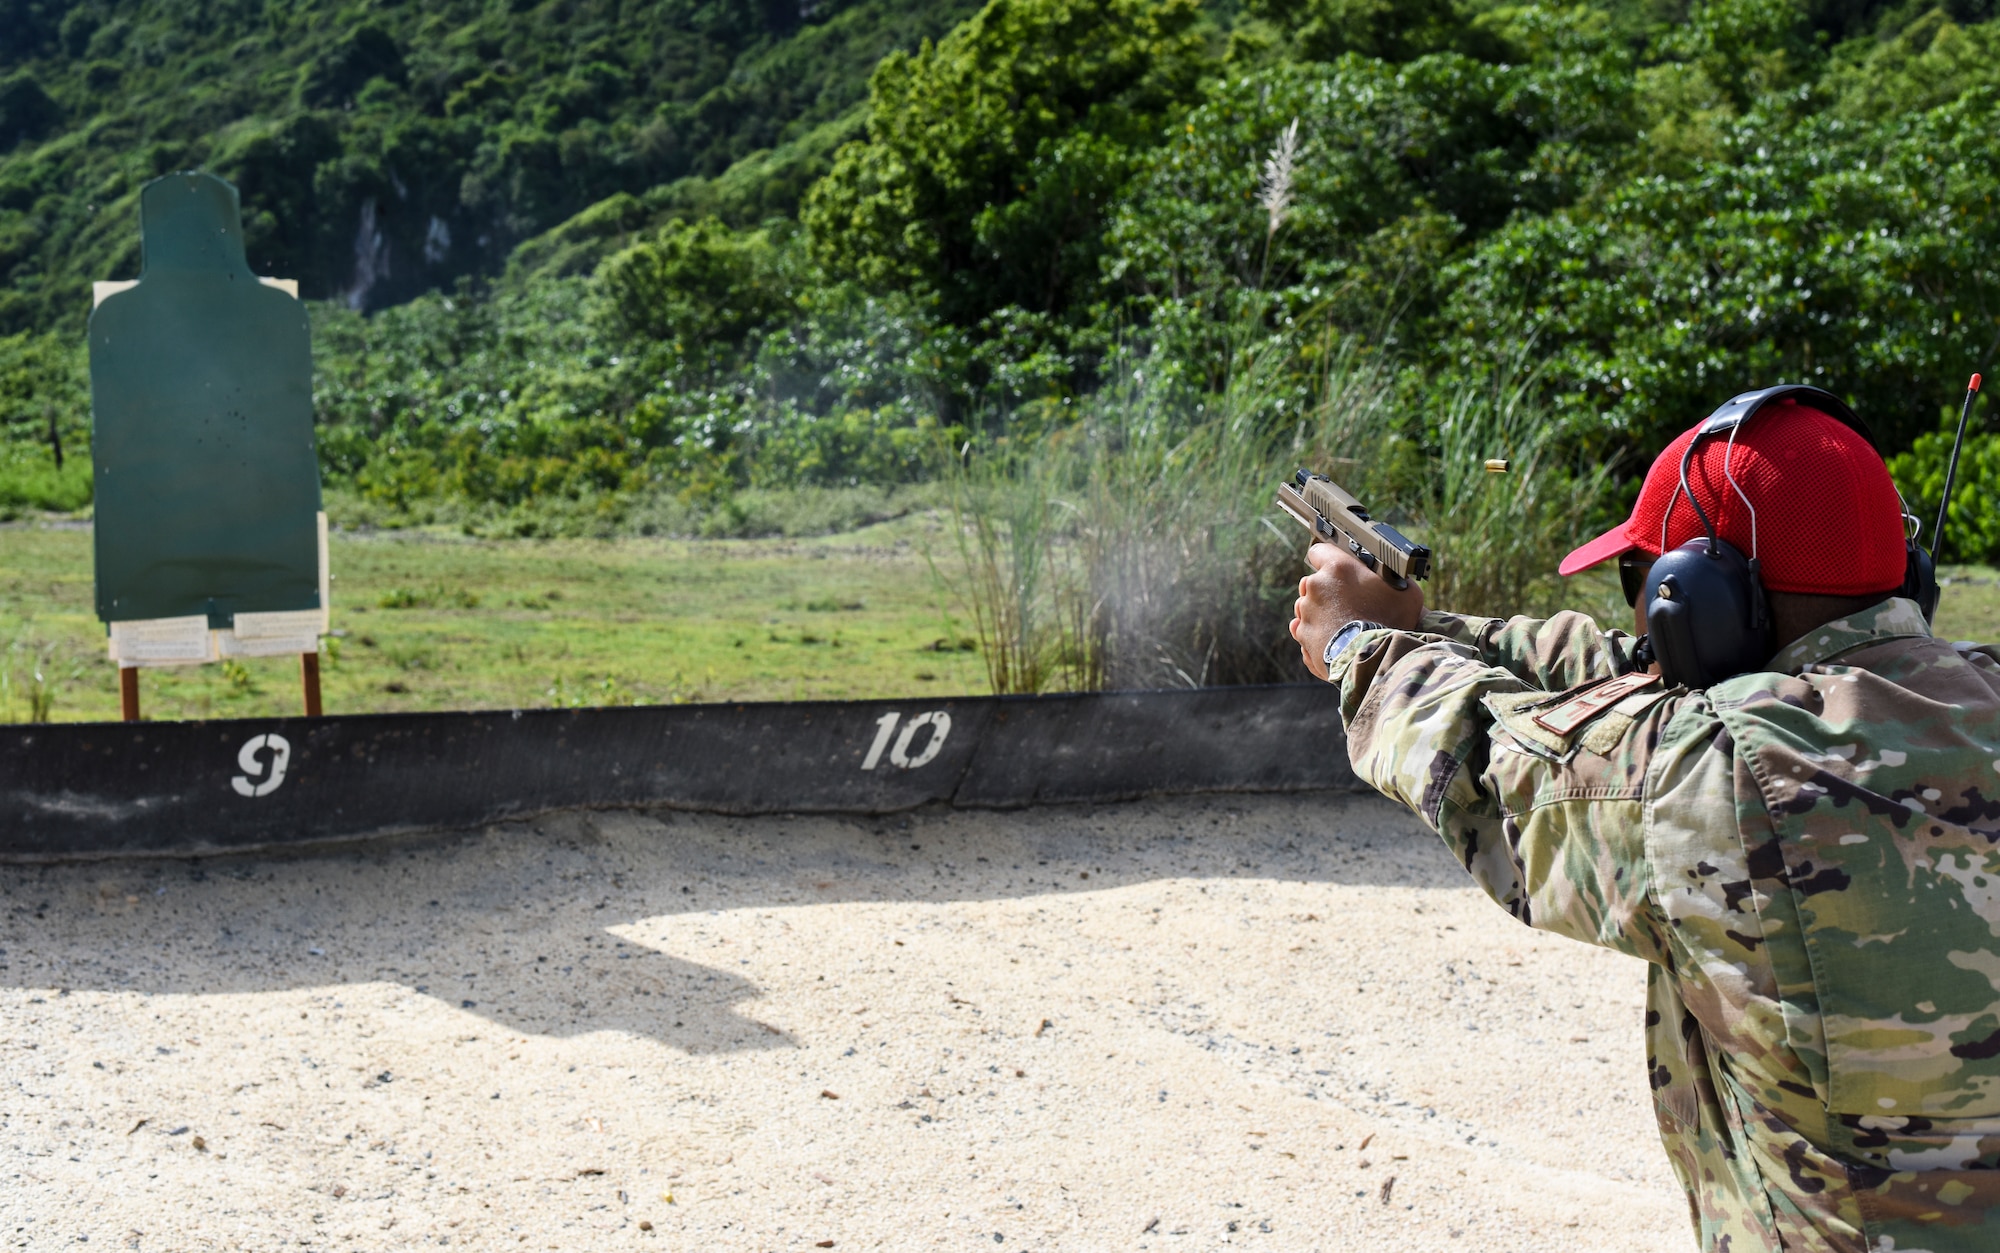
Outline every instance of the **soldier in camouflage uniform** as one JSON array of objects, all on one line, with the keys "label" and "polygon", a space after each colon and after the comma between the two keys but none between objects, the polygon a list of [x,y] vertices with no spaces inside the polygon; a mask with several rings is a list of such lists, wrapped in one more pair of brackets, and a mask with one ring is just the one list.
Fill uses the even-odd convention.
[{"label": "soldier in camouflage uniform", "polygon": [[[1635,638],[1574,613],[1499,621],[1425,611],[1419,589],[1396,592],[1344,551],[1315,545],[1292,626],[1310,668],[1338,686],[1355,772],[1436,829],[1482,889],[1524,923],[1646,959],[1648,1068],[1659,1127],[1704,1250],[1970,1251],[2000,1248],[2000,649],[1935,640],[1915,602],[1901,597],[1905,530],[1883,461],[1855,432],[1814,409],[1784,401],[1743,426],[1731,469],[1758,513],[1763,581],[1771,595],[1778,651],[1763,668],[1696,691],[1670,687],[1635,667]],[[1685,495],[1670,501],[1689,432],[1656,461],[1629,521],[1571,555],[1563,574],[1618,556],[1629,573],[1701,532]],[[1688,482],[1725,539],[1750,552],[1749,516],[1723,478],[1719,438],[1698,446]]]}]

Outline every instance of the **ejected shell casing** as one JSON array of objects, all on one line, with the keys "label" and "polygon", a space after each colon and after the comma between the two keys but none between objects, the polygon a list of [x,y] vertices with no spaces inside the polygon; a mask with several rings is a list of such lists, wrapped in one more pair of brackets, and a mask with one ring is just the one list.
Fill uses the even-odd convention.
[{"label": "ejected shell casing", "polygon": [[1484,467],[1487,472],[1497,474],[1504,474],[1509,471],[1510,461],[1504,458],[1484,460]]}]

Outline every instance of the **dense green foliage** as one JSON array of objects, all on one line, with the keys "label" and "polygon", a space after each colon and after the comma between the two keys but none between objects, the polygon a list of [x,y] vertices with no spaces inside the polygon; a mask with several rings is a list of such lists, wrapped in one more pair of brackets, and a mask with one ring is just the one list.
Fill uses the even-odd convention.
[{"label": "dense green foliage", "polygon": [[[1938,415],[1999,346],[2000,28],[1983,0],[1885,5],[1858,0],[1626,0],[1503,6],[1484,0],[993,0],[977,12],[913,0],[857,0],[804,12],[604,1],[343,11],[307,0],[192,7],[0,1],[24,37],[0,53],[0,329],[0,391],[12,453],[0,472],[0,504],[59,505],[82,481],[55,479],[47,426],[80,431],[75,329],[85,281],[133,268],[132,193],[151,172],[201,161],[239,181],[259,267],[302,276],[315,308],[323,460],[336,497],[382,520],[448,516],[512,531],[627,526],[675,507],[726,515],[739,489],[920,480],[974,447],[1019,448],[1068,431],[1101,388],[1145,378],[1152,421],[1194,432],[1257,360],[1260,440],[1292,429],[1333,359],[1371,362],[1406,465],[1449,468],[1451,417],[1473,395],[1536,417],[1539,456],[1636,472],[1661,441],[1732,392],[1786,378],[1848,394],[1879,430],[1914,501],[1934,500],[1943,474]],[[1996,437],[1980,427],[1968,465],[1958,556],[2000,556]]]},{"label": "dense green foliage", "polygon": [[[331,480],[388,509],[383,519],[431,517],[442,497],[468,501],[485,509],[488,526],[521,533],[616,524],[647,490],[667,483],[684,495],[723,504],[738,485],[891,483],[919,478],[931,452],[932,407],[921,403],[920,383],[937,368],[894,304],[848,288],[815,290],[783,334],[731,344],[722,333],[739,321],[732,309],[682,294],[662,317],[662,330],[694,326],[714,333],[663,342],[626,339],[615,311],[584,279],[567,279],[484,300],[429,297],[367,317],[344,310],[323,310],[315,326],[322,458]],[[720,270],[750,251],[714,230],[686,232],[681,238],[723,240],[724,259],[700,259],[686,269]],[[626,257],[626,271],[657,264],[638,284],[675,271],[673,261]],[[549,502],[568,502],[567,520],[550,518]],[[716,279],[726,300],[730,276]]]},{"label": "dense green foliage", "polygon": [[[728,208],[747,221],[790,212],[866,92],[867,75],[883,53],[944,32],[974,7],[965,0],[830,0],[826,3],[727,4],[690,0],[547,0],[543,3],[356,4],[343,0],[4,0],[0,5],[0,304],[0,332],[81,324],[90,281],[136,273],[135,192],[149,177],[198,164],[229,177],[242,190],[250,259],[258,271],[300,279],[306,297],[381,308],[468,274],[499,273],[516,245],[621,192],[632,205],[612,229],[631,229],[685,202]],[[717,201],[707,182],[760,151],[760,180]]]}]

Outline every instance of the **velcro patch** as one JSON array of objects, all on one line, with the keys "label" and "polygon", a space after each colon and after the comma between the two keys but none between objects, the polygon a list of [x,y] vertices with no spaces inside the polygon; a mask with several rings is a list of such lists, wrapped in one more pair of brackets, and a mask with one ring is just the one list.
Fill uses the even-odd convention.
[{"label": "velcro patch", "polygon": [[1635,672],[1589,685],[1536,713],[1532,721],[1557,736],[1568,737],[1584,724],[1627,697],[1661,681],[1658,675]]},{"label": "velcro patch", "polygon": [[1559,699],[1545,692],[1531,691],[1488,694],[1482,702],[1493,715],[1499,728],[1511,735],[1526,752],[1554,761],[1565,760],[1571,751],[1571,746],[1564,737],[1552,735],[1533,721],[1535,709]]}]

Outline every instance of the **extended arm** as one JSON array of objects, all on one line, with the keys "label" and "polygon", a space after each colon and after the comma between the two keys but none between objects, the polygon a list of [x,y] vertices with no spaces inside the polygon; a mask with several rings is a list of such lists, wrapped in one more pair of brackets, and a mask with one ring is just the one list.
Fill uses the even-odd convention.
[{"label": "extended arm", "polygon": [[1505,669],[1533,687],[1550,692],[1564,691],[1589,681],[1630,672],[1636,668],[1634,657],[1638,639],[1620,631],[1605,631],[1588,615],[1565,611],[1544,620],[1519,616],[1507,619],[1472,617],[1433,611],[1424,613],[1417,630],[1469,646],[1483,663]]},{"label": "extended arm", "polygon": [[[1567,743],[1532,726],[1533,710],[1551,699],[1529,678],[1569,674],[1580,664],[1576,632],[1556,621],[1532,631],[1526,619],[1500,625],[1486,646],[1396,630],[1365,634],[1335,661],[1330,678],[1339,685],[1350,756],[1358,777],[1410,808],[1444,840],[1481,888],[1526,924],[1656,961],[1663,955],[1664,934],[1644,846],[1644,789],[1650,742],[1672,702],[1662,701],[1635,713],[1611,712],[1594,749]],[[1487,653],[1505,649],[1512,666],[1490,664]]]},{"label": "extended arm", "polygon": [[1315,571],[1302,579],[1290,632],[1300,645],[1304,662],[1313,673],[1325,678],[1323,654],[1328,641],[1349,621],[1365,620],[1463,645],[1483,664],[1498,667],[1543,691],[1557,692],[1634,669],[1637,640],[1623,632],[1603,632],[1589,616],[1569,611],[1546,620],[1481,618],[1427,610],[1421,588],[1392,589],[1380,576],[1332,544],[1314,544],[1306,556]]}]

